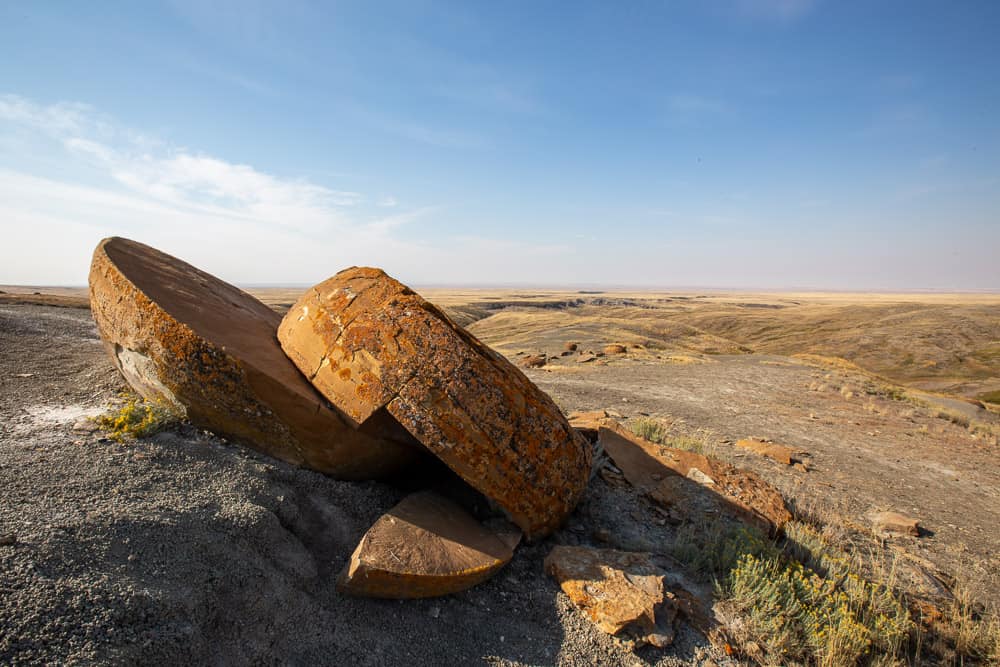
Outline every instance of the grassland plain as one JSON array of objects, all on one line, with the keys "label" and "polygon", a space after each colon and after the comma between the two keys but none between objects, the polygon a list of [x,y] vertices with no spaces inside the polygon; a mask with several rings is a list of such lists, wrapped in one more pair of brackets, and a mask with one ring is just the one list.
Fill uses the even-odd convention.
[{"label": "grassland plain", "polygon": [[[784,658],[819,663],[863,649],[867,629],[897,618],[890,605],[848,601],[852,620],[820,636],[815,614],[842,615],[841,606],[796,617],[793,637],[769,632],[766,619],[745,611],[766,600],[808,601],[830,581],[823,575],[804,589],[796,583],[802,573],[848,572],[890,585],[913,600],[933,600],[940,615],[912,616],[920,630],[903,638],[887,630],[883,641],[933,662],[988,660],[999,632],[981,612],[1000,601],[1000,539],[993,527],[1000,524],[1000,418],[967,398],[1000,390],[996,358],[1000,301],[997,295],[904,294],[898,295],[579,292],[532,290],[419,290],[485,341],[514,360],[542,355],[545,365],[524,371],[566,410],[605,409],[663,441],[722,458],[766,476],[795,505],[800,546],[732,549],[725,534],[708,527],[667,525],[648,502],[597,477],[570,525],[542,544],[529,546],[495,581],[462,595],[400,611],[378,602],[341,601],[322,583],[373,517],[399,497],[394,489],[321,480],[178,426],[124,445],[71,427],[84,414],[98,414],[122,387],[93,337],[84,290],[0,287],[0,378],[4,461],[0,474],[9,501],[0,513],[0,534],[16,535],[18,547],[0,547],[9,605],[0,604],[0,624],[18,623],[23,644],[0,646],[2,655],[136,659],[196,658],[216,644],[244,651],[248,660],[295,654],[307,659],[336,648],[365,665],[408,660],[478,660],[495,664],[634,664],[635,655],[590,629],[542,574],[539,563],[553,542],[660,551],[686,564],[695,590],[710,595],[715,580],[722,613],[736,614],[734,641],[742,658],[767,663],[804,636],[814,648]],[[283,625],[286,638],[269,647],[246,643],[253,633],[270,633],[268,615],[283,604],[290,619],[320,617],[341,630],[324,640]],[[730,658],[686,630],[672,649],[635,654],[645,664],[677,664]],[[771,439],[806,453],[806,467],[783,466],[733,445],[746,436]],[[921,519],[922,537],[876,536],[867,515],[889,508]],[[251,290],[278,311],[289,306],[299,290]],[[246,588],[227,571],[245,558],[263,583]],[[360,614],[385,627],[400,621],[408,629],[382,637],[351,619]],[[242,627],[229,623],[207,589],[248,619]],[[342,528],[321,541],[311,535],[328,517],[339,517]],[[460,634],[425,626],[428,616],[455,619]],[[495,636],[472,640],[461,634],[473,627],[492,626]],[[90,612],[93,619],[75,630],[52,630]],[[624,354],[603,353],[608,344],[624,345]]]}]

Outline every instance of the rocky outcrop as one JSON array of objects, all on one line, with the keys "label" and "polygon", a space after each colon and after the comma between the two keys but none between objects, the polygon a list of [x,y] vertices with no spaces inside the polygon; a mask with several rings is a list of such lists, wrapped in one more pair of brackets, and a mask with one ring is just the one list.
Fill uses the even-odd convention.
[{"label": "rocky outcrop", "polygon": [[463,479],[502,508],[530,539],[556,529],[575,505],[588,480],[592,454],[590,444],[571,428],[555,404],[513,365],[449,319],[443,312],[377,268],[350,268],[311,289],[286,313],[277,334],[285,353],[321,393],[362,429],[374,418],[386,411]]},{"label": "rocky outcrop", "polygon": [[468,589],[488,579],[510,561],[521,534],[508,523],[506,530],[493,531],[482,525],[453,502],[432,492],[421,492],[409,496],[384,515],[368,530],[338,580],[338,589],[351,595],[399,599],[440,596]]},{"label": "rocky outcrop", "polygon": [[618,425],[601,425],[598,438],[605,451],[631,484],[665,507],[693,513],[706,505],[715,505],[713,509],[750,523],[771,534],[779,532],[792,517],[780,493],[754,473],[696,453],[653,443],[633,434]]},{"label": "rocky outcrop", "polygon": [[420,456],[420,446],[384,412],[372,416],[361,430],[355,429],[313,389],[282,351],[275,336],[280,316],[246,293],[178,259],[136,242],[116,237],[103,240],[94,252],[89,279],[92,312],[109,355],[132,387],[148,399],[199,426],[236,439],[277,458],[347,479],[368,479],[394,473]]}]

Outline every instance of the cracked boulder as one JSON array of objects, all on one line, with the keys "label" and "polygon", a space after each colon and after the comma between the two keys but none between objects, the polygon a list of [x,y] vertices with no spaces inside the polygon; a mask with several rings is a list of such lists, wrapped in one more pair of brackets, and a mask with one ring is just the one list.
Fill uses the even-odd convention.
[{"label": "cracked boulder", "polygon": [[679,605],[676,596],[666,585],[663,571],[652,562],[650,554],[644,553],[561,545],[554,547],[544,561],[545,572],[555,579],[574,605],[579,609],[602,631],[611,635],[623,634],[634,638],[639,645],[648,644],[661,648],[671,645],[675,632],[674,627]]},{"label": "cracked boulder", "polygon": [[409,496],[376,521],[362,539],[339,578],[338,589],[345,593],[360,596],[399,599],[434,597],[462,591],[485,581],[510,561],[520,538],[520,532],[507,522],[496,531],[481,524],[453,502],[433,492],[420,492]]},{"label": "cracked boulder", "polygon": [[130,385],[144,397],[197,426],[236,439],[277,458],[346,479],[368,479],[394,473],[420,456],[420,446],[386,413],[374,414],[362,429],[356,429],[321,397],[283,353],[275,337],[280,316],[250,295],[178,259],[134,241],[115,237],[103,240],[94,252],[89,278],[92,312],[107,351]]},{"label": "cracked boulder", "polygon": [[349,268],[309,290],[285,315],[277,334],[285,353],[324,396],[362,428],[385,410],[420,442],[474,488],[497,504],[532,539],[554,530],[572,510],[588,481],[592,453],[590,445],[574,431],[553,401],[503,357],[486,346],[409,288],[375,268]]}]

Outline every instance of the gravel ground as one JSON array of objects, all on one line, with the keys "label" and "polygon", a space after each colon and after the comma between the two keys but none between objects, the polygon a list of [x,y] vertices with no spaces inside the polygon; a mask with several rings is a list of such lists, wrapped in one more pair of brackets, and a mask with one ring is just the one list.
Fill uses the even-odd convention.
[{"label": "gravel ground", "polygon": [[0,664],[345,664],[364,665],[459,664],[662,665],[693,664],[710,654],[704,639],[683,625],[673,648],[632,650],[593,628],[542,571],[542,561],[555,543],[590,543],[595,526],[614,529],[624,542],[640,546],[658,538],[648,504],[631,493],[596,480],[567,528],[542,543],[521,547],[513,562],[493,580],[468,592],[439,599],[403,602],[347,598],[335,592],[335,577],[366,529],[404,493],[386,484],[341,482],[278,462],[208,434],[183,426],[134,443],[119,444],[73,427],[83,416],[99,413],[125,388],[104,353],[87,310],[30,305],[0,306],[0,490]]}]

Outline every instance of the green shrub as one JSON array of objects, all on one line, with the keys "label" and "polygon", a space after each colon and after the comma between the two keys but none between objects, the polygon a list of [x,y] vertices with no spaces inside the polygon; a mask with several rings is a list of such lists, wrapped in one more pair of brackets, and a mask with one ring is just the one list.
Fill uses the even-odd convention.
[{"label": "green shrub", "polygon": [[794,662],[823,665],[853,665],[864,657],[897,655],[914,628],[907,608],[892,590],[892,581],[873,583],[860,574],[857,566],[845,553],[831,546],[816,530],[805,524],[793,522],[786,525],[787,547],[781,554],[744,554],[729,573],[721,593],[743,619],[744,644],[758,647],[762,654],[750,656],[768,664],[786,664]]}]

